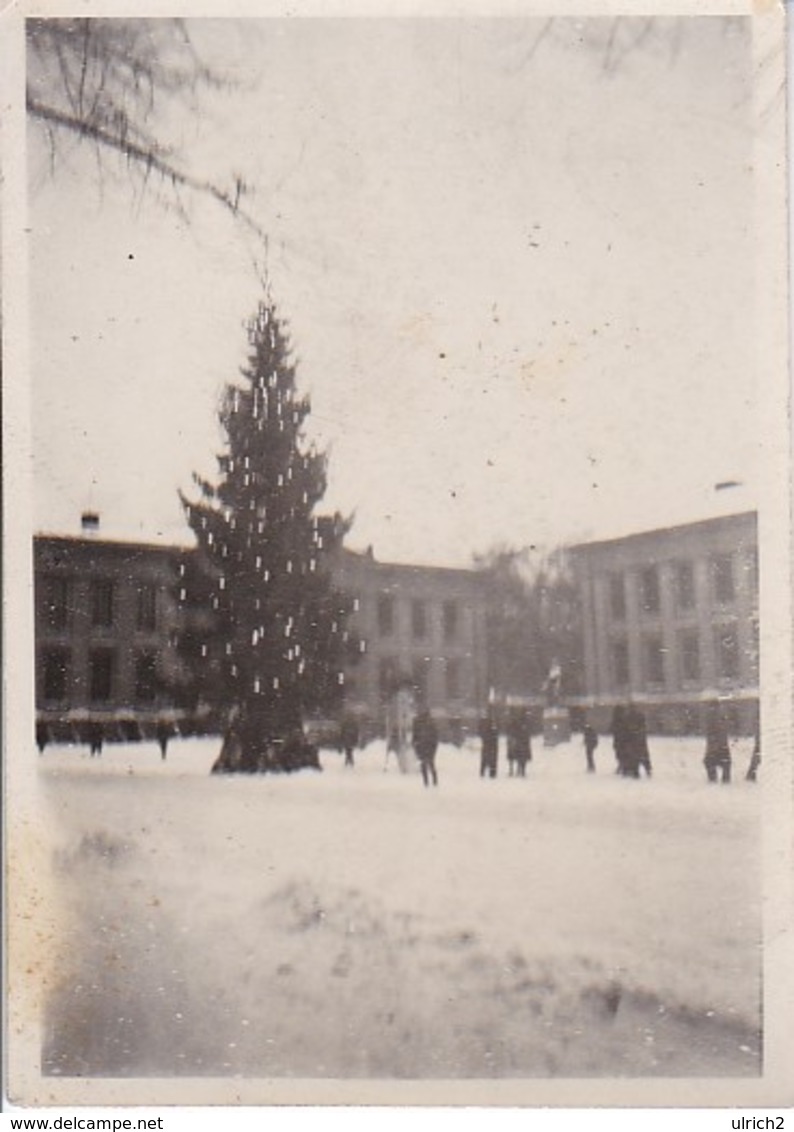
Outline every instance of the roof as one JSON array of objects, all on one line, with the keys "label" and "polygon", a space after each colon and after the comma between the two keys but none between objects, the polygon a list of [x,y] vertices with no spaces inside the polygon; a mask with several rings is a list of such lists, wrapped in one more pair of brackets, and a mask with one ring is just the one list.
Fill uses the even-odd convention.
[{"label": "roof", "polygon": [[342,547],[343,556],[348,556],[365,565],[373,566],[377,569],[399,572],[420,572],[437,576],[453,576],[463,578],[469,578],[478,576],[478,571],[470,567],[458,567],[402,562],[387,562],[376,559],[371,546],[364,551],[353,550],[347,547]]},{"label": "roof", "polygon": [[606,539],[599,539],[572,545],[569,549],[574,552],[640,541],[647,539],[657,539],[661,536],[673,536],[685,532],[712,529],[716,526],[726,525],[730,523],[757,521],[757,512],[752,510],[717,516],[671,526],[657,527],[652,529]]},{"label": "roof", "polygon": [[130,540],[110,539],[99,534],[89,535],[67,535],[44,533],[35,533],[34,538],[34,544],[54,543],[95,549],[99,547],[132,553],[151,552],[163,555],[189,554],[194,552],[195,548],[161,543],[141,542]]}]

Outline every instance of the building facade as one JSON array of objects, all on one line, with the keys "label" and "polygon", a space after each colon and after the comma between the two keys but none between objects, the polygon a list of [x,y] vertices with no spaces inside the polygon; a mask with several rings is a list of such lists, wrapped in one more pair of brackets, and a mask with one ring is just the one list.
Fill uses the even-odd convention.
[{"label": "building facade", "polygon": [[759,657],[757,513],[744,513],[573,547],[572,552],[583,615],[585,695],[581,707],[604,729],[615,705],[632,699],[643,705],[650,728],[660,733],[694,733],[701,730],[704,704],[717,696],[726,701],[735,731],[751,732],[757,724]]},{"label": "building facade", "polygon": [[[174,693],[185,673],[178,649],[179,636],[197,626],[202,637],[212,636],[212,613],[199,607],[184,580],[194,565],[195,550],[104,540],[94,535],[75,537],[41,535],[34,539],[37,720],[41,735],[52,741],[81,737],[86,723],[100,721],[108,738],[153,733],[159,721],[181,717],[186,725],[201,725],[187,710],[174,710]],[[426,702],[446,733],[455,738],[473,724],[486,699],[484,602],[478,577],[473,571],[381,563],[371,555],[343,551],[333,565],[335,583],[355,599],[350,627],[359,642],[358,661],[345,672],[345,709],[358,715],[368,734],[383,733],[389,702],[399,688],[410,688],[416,700]]]},{"label": "building facade", "polygon": [[180,669],[175,646],[179,623],[178,577],[181,554],[177,549],[143,544],[105,541],[90,537],[39,536],[34,541],[37,723],[55,740],[78,733],[82,723],[90,719],[102,722],[109,737],[129,724],[154,727],[171,703],[171,689]]},{"label": "building facade", "polygon": [[362,555],[344,551],[334,569],[337,585],[355,598],[351,627],[360,642],[359,662],[346,673],[346,706],[382,732],[387,705],[399,686],[411,688],[415,697],[425,703],[453,738],[472,728],[487,699],[485,620],[485,598],[480,577],[471,570],[377,562],[370,550]]}]

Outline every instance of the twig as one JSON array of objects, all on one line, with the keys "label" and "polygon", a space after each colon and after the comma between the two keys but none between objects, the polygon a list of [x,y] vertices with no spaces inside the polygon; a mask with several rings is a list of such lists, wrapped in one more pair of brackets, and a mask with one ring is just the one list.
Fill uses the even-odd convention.
[{"label": "twig", "polygon": [[266,241],[266,233],[257,220],[239,206],[239,193],[231,194],[212,182],[199,179],[178,168],[151,148],[142,145],[126,136],[125,121],[118,122],[118,132],[114,133],[102,126],[55,109],[40,102],[28,91],[27,100],[27,111],[30,116],[48,125],[96,142],[102,147],[120,153],[131,163],[143,166],[149,174],[153,170],[175,187],[180,186],[211,197],[261,239]]}]

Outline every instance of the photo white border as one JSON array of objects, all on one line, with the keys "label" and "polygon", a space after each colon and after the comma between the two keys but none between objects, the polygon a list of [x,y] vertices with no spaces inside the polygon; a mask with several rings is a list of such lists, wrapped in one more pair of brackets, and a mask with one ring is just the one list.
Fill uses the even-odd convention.
[{"label": "photo white border", "polygon": [[[786,82],[785,10],[775,3],[608,3],[549,4],[474,0],[453,4],[442,2],[307,0],[287,6],[239,0],[234,4],[142,3],[105,3],[10,5],[0,18],[0,93],[2,97],[3,428],[4,458],[3,633],[4,762],[7,1096],[23,1107],[72,1106],[229,1106],[296,1105],[671,1108],[790,1106],[794,1097],[794,937],[793,780],[792,769],[791,431],[786,126],[783,111],[763,117],[768,101]],[[37,810],[36,766],[29,758],[34,725],[33,666],[31,414],[29,382],[23,24],[25,15],[337,16],[479,16],[750,15],[754,20],[758,67],[756,153],[758,248],[754,285],[748,287],[748,301],[756,306],[762,397],[763,488],[759,516],[762,648],[761,674],[764,763],[761,788],[764,819],[764,1073],[758,1078],[434,1081],[173,1079],[57,1079],[41,1076],[38,1010],[56,927],[42,914],[49,905],[47,843]]]}]

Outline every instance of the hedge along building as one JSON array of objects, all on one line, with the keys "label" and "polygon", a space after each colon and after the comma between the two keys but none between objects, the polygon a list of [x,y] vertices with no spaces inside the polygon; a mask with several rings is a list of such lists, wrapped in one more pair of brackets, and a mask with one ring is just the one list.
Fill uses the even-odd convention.
[{"label": "hedge along building", "polygon": [[613,706],[631,699],[643,706],[650,729],[660,733],[696,733],[702,730],[704,704],[715,697],[725,701],[733,731],[749,733],[757,726],[759,655],[757,514],[753,510],[740,513],[571,547],[580,597],[583,622],[585,689],[582,705],[593,723],[607,730]]},{"label": "hedge along building", "polygon": [[[40,738],[86,740],[88,722],[101,722],[107,739],[154,734],[158,722],[171,721],[186,729],[216,729],[217,721],[198,704],[184,704],[179,691],[190,683],[179,645],[190,634],[198,652],[212,653],[213,617],[209,602],[198,607],[183,579],[196,563],[193,549],[99,538],[96,521],[80,536],[38,535],[34,539],[37,722]],[[360,642],[359,661],[345,671],[345,709],[356,713],[369,732],[383,732],[390,703],[399,687],[410,689],[415,699],[425,701],[452,738],[474,722],[485,699],[484,603],[479,578],[473,571],[376,562],[372,553],[358,554],[344,550],[332,566],[338,586],[355,598],[351,627]]]}]

